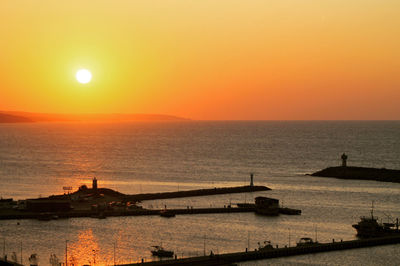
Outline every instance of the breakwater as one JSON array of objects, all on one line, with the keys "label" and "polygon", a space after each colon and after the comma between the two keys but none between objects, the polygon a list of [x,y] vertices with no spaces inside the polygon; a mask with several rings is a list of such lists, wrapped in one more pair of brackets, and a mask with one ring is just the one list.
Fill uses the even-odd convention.
[{"label": "breakwater", "polygon": [[343,179],[373,180],[385,182],[393,182],[400,183],[400,170],[387,169],[383,168],[370,168],[364,167],[342,166],[336,167],[329,167],[311,174],[312,176],[327,177],[331,177]]},{"label": "breakwater", "polygon": [[183,191],[152,193],[135,194],[131,195],[125,195],[124,199],[128,201],[140,201],[147,200],[168,199],[175,198],[190,197],[205,196],[223,194],[252,192],[272,190],[265,186],[240,186],[236,187],[225,187],[219,188],[203,189]]},{"label": "breakwater", "polygon": [[400,243],[400,236],[396,236],[392,237],[387,237],[364,239],[345,241],[335,241],[328,243],[316,243],[303,246],[276,248],[259,251],[259,250],[243,252],[230,253],[206,256],[193,257],[187,258],[158,261],[145,262],[130,264],[124,264],[119,266],[134,266],[138,265],[149,266],[173,265],[180,266],[193,265],[191,266],[202,265],[212,266],[217,265],[230,265],[236,262],[273,258],[284,257],[307,254],[332,251],[351,249],[384,245],[396,244]]}]

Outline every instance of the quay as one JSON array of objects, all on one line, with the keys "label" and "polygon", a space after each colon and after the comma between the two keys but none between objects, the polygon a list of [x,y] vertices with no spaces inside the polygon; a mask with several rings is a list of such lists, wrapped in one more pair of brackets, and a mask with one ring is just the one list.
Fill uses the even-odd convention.
[{"label": "quay", "polygon": [[[88,217],[95,218],[102,218],[124,216],[142,216],[159,215],[163,216],[167,212],[168,214],[172,214],[172,216],[179,215],[209,214],[224,213],[233,213],[254,212],[256,211],[255,207],[228,207],[230,206],[222,208],[197,208],[175,209],[141,209],[118,211],[120,210],[106,210],[101,212],[95,211],[86,211],[82,210],[63,212],[41,213],[27,212],[11,211],[4,213],[0,213],[0,220],[17,219],[35,219],[42,220],[46,221],[54,219],[73,218]],[[288,214],[281,208],[278,210],[283,214]]]},{"label": "quay", "polygon": [[333,241],[330,243],[314,243],[302,246],[277,248],[273,248],[266,250],[259,250],[242,252],[219,254],[212,254],[208,256],[191,257],[187,258],[158,261],[145,262],[130,264],[122,264],[118,266],[161,266],[165,265],[172,266],[197,266],[204,265],[208,266],[223,265],[235,265],[233,263],[254,260],[259,260],[273,258],[284,257],[307,254],[350,249],[377,246],[381,245],[400,244],[400,236],[392,236],[390,237],[385,237],[344,241]]},{"label": "quay", "polygon": [[[55,213],[44,213],[22,212],[16,212],[4,214],[0,214],[0,220],[13,219],[36,219],[43,220],[40,218],[47,218],[44,216],[49,216],[49,219],[42,219],[48,221],[46,220],[69,218],[89,217],[94,218],[119,217],[117,216],[141,216],[160,215],[166,211],[177,215],[190,214],[224,213],[252,212],[254,212],[254,208],[189,208],[187,209],[146,209],[126,210],[122,211],[114,210],[106,210],[101,212],[93,211],[74,211]],[[58,216],[55,218],[52,216]]]}]

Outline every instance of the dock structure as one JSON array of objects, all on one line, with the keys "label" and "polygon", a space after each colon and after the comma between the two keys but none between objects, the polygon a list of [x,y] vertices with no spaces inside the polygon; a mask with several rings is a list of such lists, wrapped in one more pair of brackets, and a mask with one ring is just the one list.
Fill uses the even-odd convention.
[{"label": "dock structure", "polygon": [[[16,212],[4,214],[0,214],[0,220],[15,219],[37,219],[47,221],[54,219],[69,218],[82,218],[86,217],[95,218],[102,218],[124,216],[152,216],[156,215],[164,216],[165,212],[172,214],[167,217],[172,217],[176,215],[184,215],[207,214],[233,213],[256,212],[256,208],[251,206],[247,207],[231,207],[217,208],[197,208],[175,209],[144,209],[126,210],[122,211],[118,210],[105,210],[100,212],[96,211],[85,211],[87,210],[76,211],[72,210],[67,212],[47,213],[20,212]],[[285,208],[279,208],[278,210],[280,214],[297,215],[301,214],[301,210]],[[293,211],[288,213],[287,209]]]},{"label": "dock structure", "polygon": [[345,241],[334,241],[330,243],[314,243],[309,245],[292,247],[275,248],[266,250],[258,251],[259,250],[244,252],[228,253],[215,255],[194,257],[157,261],[145,262],[130,264],[123,264],[118,266],[163,266],[161,265],[170,266],[196,266],[205,265],[209,266],[220,265],[232,265],[237,262],[283,257],[324,252],[351,249],[384,245],[396,244],[400,243],[400,236],[393,236],[389,237],[374,238]]}]

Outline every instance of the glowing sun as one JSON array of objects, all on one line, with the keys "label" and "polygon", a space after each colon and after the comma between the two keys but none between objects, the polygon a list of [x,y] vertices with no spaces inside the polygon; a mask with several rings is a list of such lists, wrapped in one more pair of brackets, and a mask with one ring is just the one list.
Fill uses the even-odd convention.
[{"label": "glowing sun", "polygon": [[77,81],[81,83],[85,84],[91,81],[92,77],[92,75],[90,71],[86,69],[81,69],[77,71],[76,76]]}]

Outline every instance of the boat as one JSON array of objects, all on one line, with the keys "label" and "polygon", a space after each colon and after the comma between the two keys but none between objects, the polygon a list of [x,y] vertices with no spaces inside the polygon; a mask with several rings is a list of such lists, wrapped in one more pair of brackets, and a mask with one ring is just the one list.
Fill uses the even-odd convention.
[{"label": "boat", "polygon": [[289,215],[301,215],[301,210],[297,209],[294,209],[285,207],[281,207],[280,209],[279,207],[279,213]]},{"label": "boat", "polygon": [[36,218],[40,221],[49,221],[53,219],[53,215],[50,213],[41,213],[37,215]]},{"label": "boat", "polygon": [[152,246],[153,250],[151,250],[151,252],[153,256],[162,257],[173,257],[174,253],[175,252],[166,250],[161,246]]},{"label": "boat", "polygon": [[29,258],[29,262],[31,266],[37,266],[38,264],[39,258],[38,260],[38,255],[36,254],[31,254]]},{"label": "boat", "polygon": [[93,218],[102,219],[106,219],[107,217],[105,213],[103,212],[97,212],[99,213],[94,213],[89,217]]},{"label": "boat", "polygon": [[271,243],[270,241],[264,241],[264,245],[261,245],[258,241],[258,251],[268,251],[274,249],[274,248]]},{"label": "boat", "polygon": [[169,218],[171,217],[175,217],[175,212],[168,210],[162,210],[161,212],[160,210],[160,215],[161,217],[165,217]]},{"label": "boat", "polygon": [[373,216],[373,210],[371,210],[371,217],[360,217],[360,221],[356,224],[354,224],[351,226],[357,230],[357,236],[361,238],[366,238],[377,237],[388,236],[398,234],[400,235],[398,218],[396,219],[396,223],[380,223],[378,222],[378,218]]},{"label": "boat", "polygon": [[307,237],[302,237],[304,238],[300,238],[299,242],[296,243],[297,248],[298,247],[301,247],[310,246],[318,244],[318,242],[315,242],[311,239],[313,238]]}]

